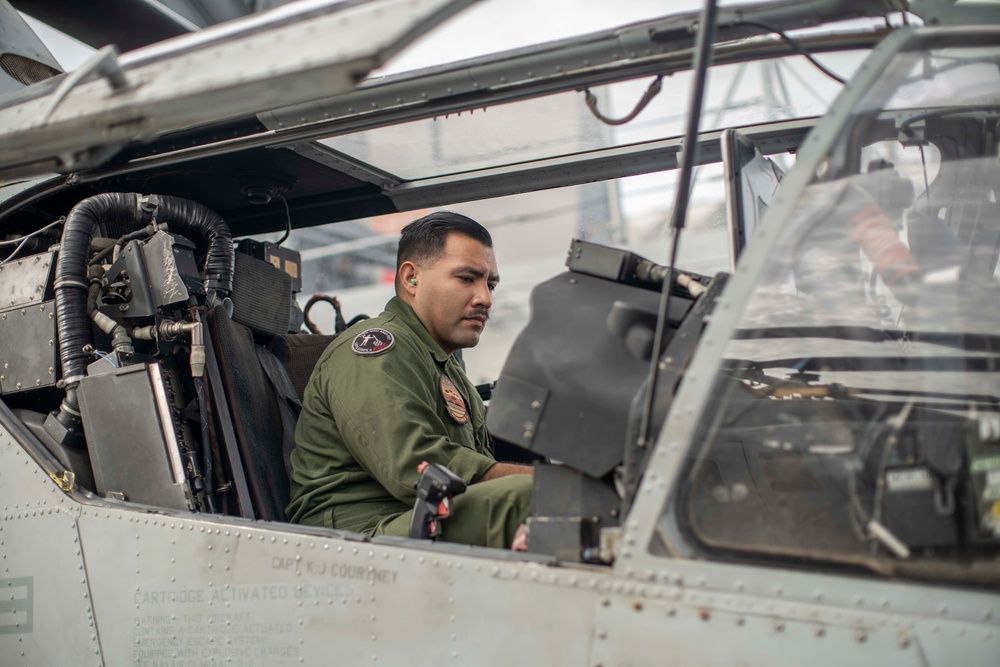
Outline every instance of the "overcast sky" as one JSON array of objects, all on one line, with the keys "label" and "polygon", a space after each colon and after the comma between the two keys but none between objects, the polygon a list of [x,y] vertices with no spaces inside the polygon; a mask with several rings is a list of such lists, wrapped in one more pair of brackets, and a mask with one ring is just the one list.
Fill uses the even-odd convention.
[{"label": "overcast sky", "polygon": [[700,8],[704,3],[699,0],[485,0],[466,10],[451,21],[405,50],[385,68],[385,73],[453,61],[601,30],[654,17]]}]

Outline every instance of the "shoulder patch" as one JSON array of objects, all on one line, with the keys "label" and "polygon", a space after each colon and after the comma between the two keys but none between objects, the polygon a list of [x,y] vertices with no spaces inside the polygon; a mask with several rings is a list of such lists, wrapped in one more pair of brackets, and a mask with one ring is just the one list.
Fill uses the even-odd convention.
[{"label": "shoulder patch", "polygon": [[443,373],[440,378],[440,387],[447,411],[450,417],[458,424],[466,424],[469,420],[468,410],[465,402],[461,394],[451,379]]},{"label": "shoulder patch", "polygon": [[387,351],[393,347],[394,343],[394,338],[390,331],[380,328],[370,328],[358,334],[354,339],[352,343],[352,349],[356,355],[369,356],[380,354]]}]

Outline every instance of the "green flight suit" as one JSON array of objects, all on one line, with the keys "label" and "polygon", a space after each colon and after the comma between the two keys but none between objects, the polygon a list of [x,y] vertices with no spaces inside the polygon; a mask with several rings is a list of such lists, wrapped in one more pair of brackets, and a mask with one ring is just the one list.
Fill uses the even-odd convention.
[{"label": "green flight suit", "polygon": [[[475,484],[494,463],[485,426],[485,408],[479,395],[456,360],[445,353],[425,329],[410,306],[395,296],[378,317],[359,323],[338,336],[323,353],[304,392],[302,411],[296,427],[296,446],[291,454],[291,501],[285,512],[292,522],[350,530],[371,535],[382,534],[406,536],[416,496],[417,468],[422,461],[441,463],[469,484],[467,491],[453,500],[452,516],[442,521],[443,540],[494,547],[509,547],[515,530],[527,518],[530,508],[531,476],[513,475]],[[447,375],[462,397],[469,417],[461,424],[449,412],[442,389],[442,374]],[[375,353],[363,346],[364,332],[379,328],[392,334],[392,345]]]}]

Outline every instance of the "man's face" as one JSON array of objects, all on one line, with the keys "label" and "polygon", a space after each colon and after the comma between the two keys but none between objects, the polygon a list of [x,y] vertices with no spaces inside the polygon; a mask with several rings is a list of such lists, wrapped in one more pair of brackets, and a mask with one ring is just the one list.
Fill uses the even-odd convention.
[{"label": "man's face", "polygon": [[499,280],[495,256],[492,249],[469,237],[452,232],[447,238],[444,252],[436,258],[417,267],[415,277],[417,284],[412,290],[411,306],[427,330],[444,351],[449,354],[458,349],[476,346],[488,319],[492,301],[492,291]]}]

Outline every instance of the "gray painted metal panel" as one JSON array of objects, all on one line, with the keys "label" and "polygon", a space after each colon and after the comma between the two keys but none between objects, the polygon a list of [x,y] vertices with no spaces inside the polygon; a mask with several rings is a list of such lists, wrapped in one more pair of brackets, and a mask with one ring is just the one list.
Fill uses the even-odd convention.
[{"label": "gray painted metal panel", "polygon": [[57,486],[22,448],[12,441],[7,432],[0,429],[0,583],[0,664],[59,665],[65,664],[102,665],[99,638],[96,629],[90,597],[89,581],[84,568],[77,528],[77,513]]},{"label": "gray painted metal panel", "polygon": [[51,507],[6,513],[0,527],[0,550],[4,571],[0,576],[0,602],[21,604],[21,612],[8,612],[15,616],[0,622],[0,661],[6,665],[102,665],[100,643],[90,599],[89,581],[83,567],[75,513]]},{"label": "gray painted metal panel", "polygon": [[[47,301],[13,309],[0,313],[0,330],[5,335],[0,345],[0,358],[2,362],[0,369],[0,394],[10,394],[55,384],[59,368],[55,343],[57,335],[54,317],[55,301]],[[25,340],[51,341],[48,346],[37,348],[22,345]],[[36,293],[39,299],[44,292],[44,283]],[[27,291],[33,291],[31,284],[22,286]]]},{"label": "gray painted metal panel", "polygon": [[83,664],[93,650],[96,665],[183,661],[187,664],[302,664],[423,664],[658,665],[663,663],[716,665],[803,664],[993,665],[1000,652],[1000,600],[995,594],[727,564],[658,558],[658,568],[639,572],[627,561],[618,569],[511,560],[509,552],[406,541],[369,543],[331,531],[115,504],[94,498],[83,504],[65,495],[32,458],[4,432],[0,449],[0,549],[3,583],[13,590],[22,611],[29,593],[23,578],[31,577],[32,633],[0,633],[0,659],[5,664]]},{"label": "gray painted metal panel", "polygon": [[819,605],[831,605],[840,609],[861,612],[875,610],[931,620],[958,620],[971,623],[986,622],[1000,630],[1000,596],[993,592],[920,584],[876,580],[855,575],[839,575],[790,570],[773,567],[685,560],[659,557],[654,561],[656,566],[639,571],[632,567],[625,568],[624,575],[637,586],[660,582],[711,595],[746,595],[771,602],[812,603],[818,607],[809,614],[819,613]]},{"label": "gray painted metal panel", "polygon": [[0,516],[44,507],[65,506],[68,501],[59,488],[15,440],[12,434],[0,426]]},{"label": "gray painted metal panel", "polygon": [[[464,5],[468,0],[382,0],[336,10],[337,3],[307,3],[300,16],[288,16],[291,10],[276,10],[277,26],[262,25],[252,32],[212,42],[212,28],[199,37],[198,47],[143,63],[141,50],[135,54],[139,64],[124,67],[130,89],[114,92],[103,79],[78,85],[44,121],[50,97],[42,97],[0,110],[0,166],[37,163],[58,158],[63,169],[74,169],[92,162],[85,150],[137,140],[214,121],[252,114],[275,106],[314,98],[318,89],[333,94],[351,89],[361,78],[393,52]],[[325,8],[333,13],[316,17],[317,8]]]},{"label": "gray painted metal panel", "polygon": [[120,492],[129,501],[169,508],[187,509],[189,490],[185,483],[183,465],[170,415],[159,365],[135,364],[106,373],[88,376],[80,382],[79,397],[84,429],[91,439],[89,449],[95,480],[95,490],[102,496]]},{"label": "gray painted metal panel", "polygon": [[339,664],[442,664],[510,664],[515,661],[542,664],[586,664],[587,642],[553,641],[553,636],[584,637],[594,614],[593,594],[578,586],[556,593],[551,584],[567,574],[535,563],[501,563],[488,559],[286,532],[276,525],[206,521],[188,517],[145,516],[134,511],[84,510],[80,520],[88,573],[92,579],[107,664],[160,660],[263,660],[267,664],[323,664],[335,656]]},{"label": "gray painted metal panel", "polygon": [[840,667],[844,665],[944,666],[957,665],[993,665],[1000,654],[1000,634],[995,626],[945,620],[918,621],[883,612],[857,612],[831,607],[786,603],[774,599],[763,605],[760,598],[684,591],[679,601],[610,600],[598,613],[592,659],[595,664],[654,664],[649,656],[667,656],[671,664],[765,665],[797,667],[802,665]]},{"label": "gray painted metal panel", "polygon": [[[728,637],[739,644],[737,653],[709,644],[699,655],[718,660],[718,664],[757,664],[750,658],[774,639],[788,646],[794,664],[838,665],[857,664],[982,665],[993,665],[1000,652],[1000,599],[997,593],[919,584],[881,581],[854,576],[800,572],[768,567],[658,558],[659,569],[642,571],[626,570],[624,574],[633,580],[624,586],[649,599],[661,597],[674,602],[675,615],[666,607],[664,628],[673,627],[672,619],[692,620],[682,616],[683,605],[698,612],[697,629],[687,628],[682,632],[696,638],[704,627],[712,626],[709,636]],[[610,636],[616,623],[626,622],[619,616],[612,620],[597,618],[597,628],[609,633],[610,644],[634,642],[630,628],[620,628],[615,637]],[[784,664],[785,649],[772,647],[758,655],[769,664]],[[926,662],[907,663],[909,653],[901,654],[889,648],[907,649],[918,644]],[[767,619],[766,633],[739,634],[754,619]],[[627,649],[614,648],[611,654],[625,660],[630,654]],[[809,628],[797,640],[792,628]],[[636,625],[646,623],[645,617],[634,616]],[[747,642],[750,635],[765,646]],[[835,641],[813,643],[812,638]],[[602,644],[594,644],[597,655]],[[777,623],[785,624],[779,632]]]},{"label": "gray painted metal panel", "polygon": [[45,252],[13,261],[9,268],[17,267],[15,271],[4,271],[4,266],[0,265],[0,293],[4,294],[4,300],[0,305],[4,309],[35,305],[41,302],[45,296],[45,289],[54,270],[55,252]]},{"label": "gray painted metal panel", "polygon": [[923,664],[913,643],[899,641],[896,631],[890,628],[862,629],[843,623],[835,625],[786,619],[780,612],[772,614],[755,611],[722,611],[707,602],[695,607],[662,600],[645,603],[616,601],[602,608],[595,634],[593,657],[595,663],[611,665],[628,664],[650,664],[649,655],[663,655],[669,664],[761,665],[799,667],[803,665],[839,667],[844,665],[889,664],[898,666]]}]

